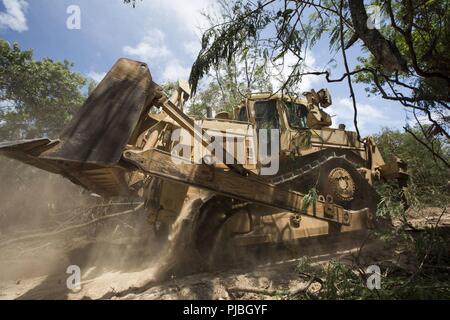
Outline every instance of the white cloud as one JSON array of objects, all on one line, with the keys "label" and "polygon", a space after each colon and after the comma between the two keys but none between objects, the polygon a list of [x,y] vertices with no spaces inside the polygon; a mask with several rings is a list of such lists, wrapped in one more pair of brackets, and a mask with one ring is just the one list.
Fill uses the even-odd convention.
[{"label": "white cloud", "polygon": [[[319,84],[318,83],[322,80],[319,76],[313,75],[304,75],[302,78],[301,82],[299,85],[299,91],[302,92],[309,91]],[[312,51],[308,50],[305,55],[304,58],[304,63],[303,72],[307,72],[316,71],[318,68],[315,57]]]},{"label": "white cloud", "polygon": [[[387,119],[383,113],[380,109],[373,106],[369,104],[359,103],[357,101],[358,114],[362,119],[366,120]],[[337,106],[342,109],[349,111],[353,111],[353,104],[351,98],[343,98],[338,100]],[[345,119],[353,119],[353,114],[345,113],[341,117]]]},{"label": "white cloud", "polygon": [[179,61],[175,60],[171,60],[166,63],[166,65],[162,75],[163,79],[163,81],[174,81],[181,80],[181,79],[185,80],[189,77],[190,69],[191,68],[186,68],[181,65]]},{"label": "white cloud", "polygon": [[135,47],[127,46],[123,47],[123,52],[128,55],[137,57],[144,62],[149,62],[153,59],[155,59],[169,56],[171,54],[170,51],[165,44],[165,34],[160,30],[155,28],[150,30],[147,34]]},{"label": "white cloud", "polygon": [[208,21],[202,13],[208,10],[213,13],[217,8],[217,4],[215,0],[175,0],[171,1],[161,0],[153,0],[151,1],[144,1],[138,4],[142,12],[151,12],[157,16],[151,24],[151,30],[143,35],[138,43],[126,43],[127,45],[122,47],[122,51],[127,57],[145,62],[149,65],[151,72],[154,77],[155,81],[161,82],[166,81],[174,81],[178,79],[187,79],[190,72],[190,66],[192,62],[196,57],[201,48],[200,42],[201,30],[207,29]]},{"label": "white cloud", "polygon": [[[187,79],[190,72],[190,68],[185,67],[176,57],[171,50],[169,50],[165,42],[165,35],[160,29],[152,29],[138,44],[136,47],[125,46],[122,51],[131,57],[136,58],[144,62],[148,63],[151,69],[155,68],[156,71],[160,71],[160,73],[156,72],[156,74],[161,74],[161,81],[165,82],[170,81],[175,81],[181,79]],[[193,50],[194,45],[189,42],[185,42],[184,45],[186,50]]]},{"label": "white cloud", "polygon": [[28,30],[27,21],[25,14],[26,9],[27,11],[28,3],[24,0],[3,0],[3,3],[6,9],[6,12],[0,12],[0,28],[8,28],[14,31],[21,32]]},{"label": "white cloud", "polygon": [[88,73],[87,76],[92,79],[96,82],[98,83],[106,76],[106,72],[98,72],[92,71]]},{"label": "white cloud", "polygon": [[[362,134],[365,135],[378,131],[383,127],[399,127],[404,123],[404,119],[397,115],[393,117],[391,106],[387,105],[381,105],[375,106],[369,103],[359,103],[357,100],[357,108],[358,114],[357,118],[358,122],[358,127]],[[325,110],[328,113],[333,116],[334,127],[341,123],[346,125],[349,130],[354,130],[354,125],[353,121],[354,117],[354,112],[352,100],[349,98],[342,98],[332,102],[334,104]]]},{"label": "white cloud", "polygon": [[189,54],[192,58],[196,58],[198,54],[201,49],[201,46],[200,41],[194,40],[192,41],[187,41],[183,43],[183,45],[185,52]]},{"label": "white cloud", "polygon": [[165,12],[172,16],[175,24],[184,30],[196,35],[200,28],[205,28],[207,24],[206,18],[202,15],[202,11],[208,8],[211,8],[215,1],[211,0],[174,0],[170,1],[164,0],[152,0],[149,5],[153,8],[161,12]]}]

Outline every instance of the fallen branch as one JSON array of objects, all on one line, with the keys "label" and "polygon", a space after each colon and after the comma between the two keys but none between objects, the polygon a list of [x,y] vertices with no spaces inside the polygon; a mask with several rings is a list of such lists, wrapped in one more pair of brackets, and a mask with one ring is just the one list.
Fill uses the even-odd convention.
[{"label": "fallen branch", "polygon": [[0,248],[17,242],[27,241],[40,238],[58,235],[67,232],[86,227],[95,223],[106,220],[138,212],[139,210],[143,208],[144,204],[142,203],[133,209],[113,214],[103,216],[82,224],[70,226],[63,229],[52,231],[50,232],[34,234],[20,237],[8,240],[0,243]]},{"label": "fallen branch", "polygon": [[322,287],[323,282],[321,279],[316,277],[317,276],[312,275],[306,285],[300,287],[295,289],[289,290],[288,292],[271,289],[266,289],[251,287],[231,287],[227,289],[228,293],[232,295],[237,292],[241,292],[250,293],[260,294],[270,296],[281,296],[294,297],[298,295],[306,292],[314,282],[319,282]]},{"label": "fallen branch", "polygon": [[271,296],[281,295],[284,294],[277,290],[268,289],[264,289],[251,287],[231,287],[226,290],[230,293],[239,292],[253,293],[257,294],[261,294]]},{"label": "fallen branch", "polygon": [[321,286],[322,289],[323,282],[321,279],[313,275],[312,275],[306,285],[303,287],[297,288],[299,289],[292,290],[289,292],[289,296],[294,297],[302,293],[306,293],[309,288],[314,282],[318,282]]}]

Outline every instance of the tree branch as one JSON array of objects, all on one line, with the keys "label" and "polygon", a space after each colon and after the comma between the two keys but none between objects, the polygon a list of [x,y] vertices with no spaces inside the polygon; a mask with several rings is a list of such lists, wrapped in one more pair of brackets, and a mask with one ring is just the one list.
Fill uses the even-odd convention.
[{"label": "tree branch", "polygon": [[407,72],[408,70],[407,65],[396,46],[391,42],[383,37],[383,36],[376,28],[369,29],[367,25],[368,18],[363,0],[348,0],[349,7],[355,32],[375,58],[379,64],[384,66],[388,71],[400,71]]},{"label": "tree branch", "polygon": [[113,214],[100,217],[87,222],[86,223],[70,226],[63,229],[53,231],[44,233],[33,234],[20,237],[8,240],[0,243],[0,247],[2,247],[18,242],[26,241],[40,238],[45,237],[53,236],[57,235],[71,231],[89,226],[98,222],[130,214],[137,212],[144,207],[144,204],[140,204],[133,209]]},{"label": "tree branch", "polygon": [[341,47],[342,55],[347,76],[348,84],[350,92],[350,98],[351,96],[354,112],[354,118],[353,120],[355,128],[357,134],[357,138],[361,141],[361,137],[358,125],[357,117],[358,113],[354,91],[350,74],[350,71],[347,59],[345,50],[344,35],[343,14],[342,15],[343,5],[344,5],[343,0],[341,0],[340,5],[339,11],[340,23],[340,35]]}]

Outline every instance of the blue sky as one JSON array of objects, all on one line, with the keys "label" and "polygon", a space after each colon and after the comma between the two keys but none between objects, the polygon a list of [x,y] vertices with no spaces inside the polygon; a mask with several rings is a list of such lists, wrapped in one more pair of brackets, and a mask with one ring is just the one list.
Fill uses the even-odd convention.
[{"label": "blue sky", "polygon": [[[154,80],[159,83],[187,78],[192,64],[200,47],[201,28],[206,25],[200,11],[214,8],[215,0],[145,0],[137,4],[136,8],[125,4],[120,0],[0,0],[0,37],[10,42],[18,42],[22,48],[33,48],[36,59],[47,57],[57,60],[66,59],[74,63],[75,70],[99,81],[119,57],[125,57],[148,62]],[[400,106],[377,97],[368,97],[362,85],[356,85],[356,94],[359,107],[359,126],[362,134],[366,135],[378,132],[382,127],[401,128],[406,120],[406,113]],[[301,90],[328,88],[333,96],[333,106],[326,110],[334,116],[334,123],[345,123],[350,130],[353,126],[353,110],[346,83],[330,84],[318,77],[304,78]],[[329,59],[328,45],[321,43],[308,54],[307,61],[309,66],[316,70],[322,70]],[[71,30],[67,28],[66,22],[70,15],[66,11],[70,5],[79,6],[81,15],[81,30]],[[354,46],[348,53],[351,64],[356,63],[356,59],[361,53],[360,47]],[[337,68],[331,71],[338,77],[343,68],[337,57]]]}]

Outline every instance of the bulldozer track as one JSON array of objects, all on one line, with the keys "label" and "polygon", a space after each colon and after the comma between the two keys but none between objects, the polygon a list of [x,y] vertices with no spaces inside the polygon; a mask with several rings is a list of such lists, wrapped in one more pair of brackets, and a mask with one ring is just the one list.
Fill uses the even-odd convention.
[{"label": "bulldozer track", "polygon": [[338,155],[334,152],[329,156],[323,156],[319,159],[307,164],[300,168],[290,172],[280,175],[268,180],[269,183],[276,185],[280,185],[285,183],[296,179],[313,172],[318,169],[325,164],[335,159],[344,159],[355,167],[358,167],[358,164],[347,159],[346,154]]}]

